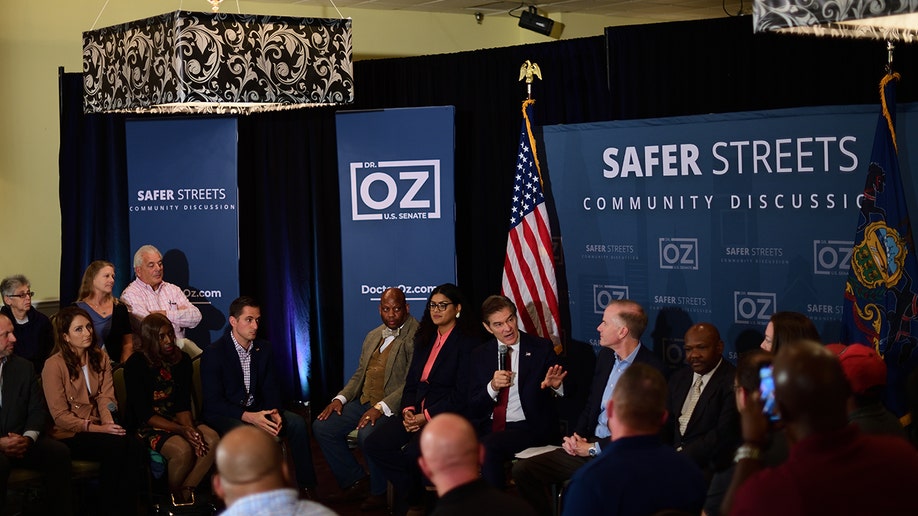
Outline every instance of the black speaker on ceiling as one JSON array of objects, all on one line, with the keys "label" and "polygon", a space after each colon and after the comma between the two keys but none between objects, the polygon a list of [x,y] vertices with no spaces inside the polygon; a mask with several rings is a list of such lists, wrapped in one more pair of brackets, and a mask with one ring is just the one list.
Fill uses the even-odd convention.
[{"label": "black speaker on ceiling", "polygon": [[534,6],[530,6],[528,10],[521,12],[518,25],[523,28],[537,32],[547,36],[551,35],[554,24],[552,19],[538,15]]}]

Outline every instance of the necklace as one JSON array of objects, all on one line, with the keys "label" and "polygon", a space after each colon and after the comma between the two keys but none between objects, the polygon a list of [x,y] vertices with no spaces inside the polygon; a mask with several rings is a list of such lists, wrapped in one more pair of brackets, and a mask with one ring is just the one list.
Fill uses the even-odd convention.
[{"label": "necklace", "polygon": [[104,306],[109,303],[98,304],[91,302],[87,298],[86,303],[96,311],[99,315],[106,316],[108,315],[109,310],[104,309]]}]

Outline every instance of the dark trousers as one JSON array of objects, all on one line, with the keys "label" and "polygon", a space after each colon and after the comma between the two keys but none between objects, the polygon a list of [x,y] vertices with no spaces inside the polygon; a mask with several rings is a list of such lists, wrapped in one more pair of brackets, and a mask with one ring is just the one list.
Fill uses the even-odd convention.
[{"label": "dark trousers", "polygon": [[73,513],[73,504],[71,477],[71,458],[70,451],[66,445],[55,439],[42,435],[29,449],[23,458],[19,459],[13,458],[0,454],[0,511],[2,511],[6,501],[8,479],[13,468],[21,468],[41,472],[45,496],[44,501],[49,514],[69,515]]},{"label": "dark trousers", "polygon": [[557,500],[552,500],[549,495],[549,489],[553,483],[560,486],[571,478],[576,470],[588,462],[589,458],[570,455],[561,448],[553,451],[515,462],[512,471],[512,475],[519,493],[537,512],[541,516],[550,516]]},{"label": "dark trousers", "polygon": [[484,461],[481,467],[482,478],[492,486],[501,489],[505,487],[506,480],[505,463],[513,459],[516,453],[531,447],[545,445],[547,441],[540,437],[538,433],[533,431],[526,422],[508,422],[504,431],[488,433],[482,436],[481,443],[485,451]]},{"label": "dark trousers", "polygon": [[420,503],[423,495],[422,475],[416,461],[420,454],[419,440],[421,431],[407,432],[402,424],[403,418],[397,415],[376,423],[377,428],[365,441],[363,451],[366,456],[373,461],[393,487],[394,494],[393,515],[400,516],[406,514],[410,505]]},{"label": "dark trousers", "polygon": [[[307,423],[301,416],[291,411],[281,410],[282,424],[282,429],[279,437],[287,440],[289,451],[293,460],[297,482],[299,488],[314,488],[317,484],[316,473],[313,465]],[[218,432],[221,436],[236,427],[244,424],[242,420],[223,416],[210,416],[204,422]]]},{"label": "dark trousers", "polygon": [[100,463],[100,504],[92,512],[100,514],[122,514],[136,512],[137,472],[141,466],[137,452],[138,446],[130,446],[131,439],[126,436],[119,436],[103,433],[81,432],[72,437],[60,440],[69,448],[72,459],[96,462]]}]

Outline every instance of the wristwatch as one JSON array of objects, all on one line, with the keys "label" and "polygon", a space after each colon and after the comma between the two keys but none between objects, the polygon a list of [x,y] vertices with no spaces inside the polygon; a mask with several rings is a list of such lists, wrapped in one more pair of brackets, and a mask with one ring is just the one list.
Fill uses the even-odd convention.
[{"label": "wristwatch", "polygon": [[597,456],[598,452],[596,443],[593,443],[589,449],[588,451],[589,457],[593,458]]},{"label": "wristwatch", "polygon": [[738,463],[740,461],[746,459],[757,460],[761,460],[761,449],[760,447],[747,443],[739,447],[735,453],[734,462]]},{"label": "wristwatch", "polygon": [[377,402],[373,407],[381,412],[384,412],[383,409],[382,403],[381,402]]}]

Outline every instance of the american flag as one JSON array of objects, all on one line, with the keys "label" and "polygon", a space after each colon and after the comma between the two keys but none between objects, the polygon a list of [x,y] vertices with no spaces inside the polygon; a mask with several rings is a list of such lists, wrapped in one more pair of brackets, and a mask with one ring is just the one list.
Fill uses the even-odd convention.
[{"label": "american flag", "polygon": [[560,323],[554,259],[552,249],[552,240],[535,143],[531,128],[531,106],[534,101],[528,100],[523,103],[523,117],[513,194],[509,234],[502,283],[502,292],[516,304],[523,330],[552,340],[557,351],[560,351]]}]

